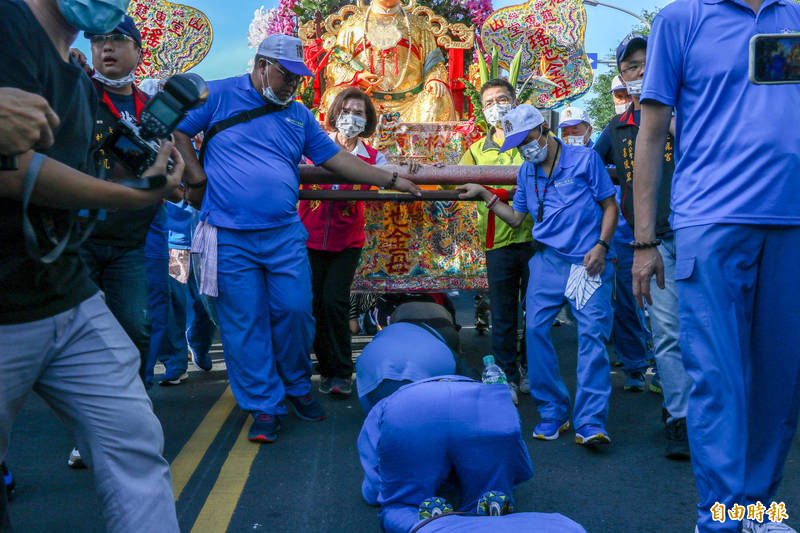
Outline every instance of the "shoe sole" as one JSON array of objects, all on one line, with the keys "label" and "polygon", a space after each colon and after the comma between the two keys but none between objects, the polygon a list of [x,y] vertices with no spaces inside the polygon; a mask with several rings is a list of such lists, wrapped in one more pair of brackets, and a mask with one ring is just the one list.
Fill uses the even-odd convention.
[{"label": "shoe sole", "polygon": [[610,438],[606,435],[602,433],[598,433],[587,438],[577,434],[575,438],[575,443],[584,446],[589,446],[589,447],[602,444],[610,444],[611,442]]},{"label": "shoe sole", "polygon": [[559,427],[558,431],[554,434],[549,436],[544,435],[535,433],[531,436],[536,439],[540,440],[551,441],[555,440],[559,438],[560,434],[568,430],[570,426],[570,422],[568,421],[563,424],[563,425]]},{"label": "shoe sole", "polygon": [[159,386],[169,386],[178,385],[189,379],[188,373],[185,373],[176,379],[172,380],[163,380],[159,382]]},{"label": "shoe sole", "polygon": [[87,469],[87,467],[85,463],[81,460],[74,461],[72,460],[68,460],[68,467],[74,469]]},{"label": "shoe sole", "polygon": [[645,387],[641,386],[624,386],[624,390],[626,391],[633,392],[643,392]]},{"label": "shoe sole", "polygon": [[255,436],[248,436],[248,440],[251,442],[260,443],[266,443],[264,444],[272,443],[276,441],[278,437],[277,432],[280,428],[279,425],[274,435],[268,435],[270,436],[260,434]]},{"label": "shoe sole", "polygon": [[649,387],[649,390],[654,393],[658,394],[662,394],[662,388],[655,386],[651,384]]},{"label": "shoe sole", "polygon": [[343,390],[338,387],[333,387],[330,391],[331,396],[332,395],[341,396],[348,396],[350,395],[352,391],[350,390]]},{"label": "shoe sole", "polygon": [[292,402],[287,400],[293,411],[296,416],[302,420],[307,421],[313,422],[317,422],[321,421],[325,419],[325,414],[318,418],[313,418],[307,417],[301,414],[297,408]]}]

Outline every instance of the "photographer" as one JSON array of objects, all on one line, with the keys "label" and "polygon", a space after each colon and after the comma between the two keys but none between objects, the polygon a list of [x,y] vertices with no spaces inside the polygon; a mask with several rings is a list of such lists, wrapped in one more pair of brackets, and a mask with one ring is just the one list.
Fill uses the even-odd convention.
[{"label": "photographer", "polygon": [[[107,211],[103,220],[98,220],[88,241],[81,247],[80,256],[88,268],[91,279],[105,293],[107,305],[140,352],[140,375],[144,379],[144,370],[149,351],[150,333],[146,261],[144,247],[146,234],[158,207],[154,204],[138,210],[119,210]],[[94,70],[92,78],[99,100],[94,138],[99,144],[111,132],[121,117],[132,123],[138,123],[139,115],[148,97],[134,85],[134,71],[141,58],[141,34],[130,17],[126,15],[121,23],[108,34],[84,34],[91,42],[91,60]],[[114,170],[114,158],[100,149],[97,154],[98,176],[104,172],[109,179]]]},{"label": "photographer", "polygon": [[[166,187],[154,190],[133,189],[93,177],[91,151],[96,105],[93,87],[78,63],[70,58],[69,48],[80,29],[102,34],[112,29],[122,18],[128,2],[123,0],[101,2],[89,0],[79,4],[64,0],[8,0],[0,3],[0,86],[13,87],[43,96],[61,120],[52,147],[38,154],[28,151],[19,156],[19,170],[2,172],[0,182],[0,284],[4,296],[0,301],[0,459],[5,459],[12,423],[32,388],[53,408],[69,429],[92,467],[107,532],[178,532],[168,464],[162,457],[163,433],[138,375],[138,353],[90,280],[74,243],[57,256],[49,254],[48,263],[33,258],[36,246],[50,248],[51,236],[63,237],[75,209],[139,209],[157,203],[162,195],[178,186],[184,164],[177,150],[165,142],[157,159],[143,176],[165,175]],[[24,183],[39,174],[26,211],[35,232],[34,242],[26,242],[22,232]],[[176,162],[172,171],[166,169],[169,156]]]}]

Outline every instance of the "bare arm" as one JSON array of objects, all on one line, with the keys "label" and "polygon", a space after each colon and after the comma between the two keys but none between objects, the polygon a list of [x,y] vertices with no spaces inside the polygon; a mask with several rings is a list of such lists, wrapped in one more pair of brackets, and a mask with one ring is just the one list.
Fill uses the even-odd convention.
[{"label": "bare arm", "polygon": [[[184,184],[196,184],[205,183],[207,177],[198,159],[193,145],[190,138],[182,132],[177,130],[173,133],[176,147],[185,161],[185,169],[183,179]],[[205,191],[205,187],[195,188],[187,187],[185,195],[188,202],[193,206],[197,208],[201,206]]]},{"label": "bare arm", "polygon": [[[31,203],[41,206],[70,209],[98,209],[102,208],[139,209],[155,203],[164,195],[174,190],[179,182],[183,169],[183,162],[178,153],[170,143],[165,143],[155,163],[144,175],[145,177],[161,174],[167,175],[167,183],[163,188],[150,190],[136,189],[100,179],[80,172],[52,159],[48,158],[43,164],[31,197]],[[28,151],[19,157],[19,170],[0,172],[0,197],[6,197],[18,200],[22,199],[24,179],[34,152]],[[176,162],[172,173],[167,174],[166,169],[167,161],[171,155]]]},{"label": "bare arm", "polygon": [[[619,215],[616,201],[613,195],[599,202],[603,212],[601,223],[601,232],[600,239],[609,244],[616,230]],[[606,257],[608,250],[602,244],[598,243],[585,255],[583,263],[588,275],[602,274],[604,272]]]},{"label": "bare arm", "polygon": [[[634,180],[635,239],[640,242],[650,242],[656,239],[655,229],[657,206],[657,195],[663,172],[662,162],[667,133],[670,128],[672,107],[649,101],[642,104],[642,118],[635,149]],[[650,293],[650,280],[655,274],[659,288],[664,288],[663,262],[657,248],[637,249],[634,254],[633,279],[633,291],[640,307],[644,308],[644,301],[652,304]]]},{"label": "bare arm", "polygon": [[[347,180],[354,183],[375,185],[379,187],[386,187],[392,182],[392,173],[381,168],[368,164],[357,157],[341,149],[339,152],[321,165],[325,169],[335,173]],[[417,196],[421,196],[421,191],[413,182],[399,176],[393,188],[393,190],[404,192],[409,192]]]},{"label": "bare arm", "polygon": [[[514,229],[520,226],[528,213],[518,212],[506,203],[498,200],[491,207],[492,212]],[[478,198],[487,202],[493,198],[494,194],[490,191],[481,185],[469,183],[471,184],[456,186],[456,190],[461,192],[459,198],[463,200]]]}]

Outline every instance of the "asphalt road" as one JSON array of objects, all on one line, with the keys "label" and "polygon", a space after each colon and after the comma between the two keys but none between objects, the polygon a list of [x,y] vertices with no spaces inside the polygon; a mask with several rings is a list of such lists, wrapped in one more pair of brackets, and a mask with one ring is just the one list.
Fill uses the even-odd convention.
[{"label": "asphalt road", "polygon": [[[378,531],[377,510],[364,504],[359,494],[362,475],[355,443],[364,416],[355,398],[340,400],[317,394],[327,411],[327,420],[313,424],[291,417],[284,421],[277,443],[258,446],[243,439],[248,417],[233,405],[222,364],[207,373],[192,367],[190,380],[178,387],[156,387],[151,391],[154,407],[166,433],[165,456],[172,464],[181,531],[194,533],[227,532],[357,533]],[[589,533],[692,533],[695,516],[696,495],[690,463],[670,461],[663,457],[665,442],[658,394],[623,392],[623,374],[614,369],[608,428],[613,442],[605,451],[589,451],[574,444],[571,432],[555,442],[534,441],[530,435],[538,418],[529,396],[521,395],[520,416],[536,475],[520,486],[515,494],[518,511],[559,512],[582,524]],[[32,393],[15,425],[7,460],[17,476],[17,493],[10,506],[15,531],[26,533],[52,532],[89,533],[104,531],[90,471],[73,471],[65,465],[73,441],[43,401]],[[490,352],[488,336],[478,336],[472,327],[471,294],[462,292],[455,300],[462,329],[461,336],[466,358],[477,367],[481,356]],[[790,517],[800,510],[800,441],[795,438],[777,501],[785,501]],[[553,328],[553,338],[560,357],[561,371],[571,392],[575,390],[576,328]],[[221,352],[212,354],[217,363],[221,363]]]}]

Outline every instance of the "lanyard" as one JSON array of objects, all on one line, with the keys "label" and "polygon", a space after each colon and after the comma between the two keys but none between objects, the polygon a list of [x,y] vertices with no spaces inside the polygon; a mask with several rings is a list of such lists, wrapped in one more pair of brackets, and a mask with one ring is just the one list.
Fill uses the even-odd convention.
[{"label": "lanyard", "polygon": [[[142,111],[145,106],[145,102],[136,86],[133,90],[137,122]],[[102,102],[106,104],[111,112],[118,118],[121,118],[121,114],[111,100],[104,88],[102,88]]]},{"label": "lanyard", "polygon": [[561,144],[559,142],[555,157],[546,181],[544,190],[541,198],[539,197],[538,182],[538,165],[535,169],[534,181],[537,200],[538,201],[537,222],[543,222],[544,207],[544,203],[549,186],[551,182],[552,176],[557,164],[561,148]]}]

